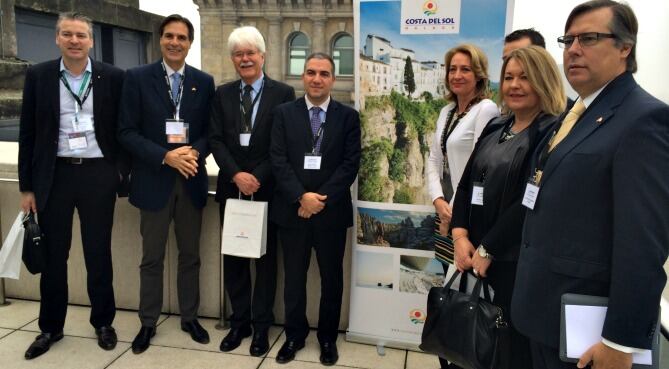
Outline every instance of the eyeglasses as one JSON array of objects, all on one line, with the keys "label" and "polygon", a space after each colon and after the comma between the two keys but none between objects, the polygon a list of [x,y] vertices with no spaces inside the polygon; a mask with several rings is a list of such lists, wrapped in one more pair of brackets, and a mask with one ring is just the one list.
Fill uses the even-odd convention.
[{"label": "eyeglasses", "polygon": [[560,48],[570,48],[575,40],[578,39],[580,46],[592,46],[596,44],[600,39],[607,38],[612,38],[614,39],[618,37],[613,34],[607,33],[591,32],[583,33],[579,35],[565,35],[557,38],[557,41]]}]

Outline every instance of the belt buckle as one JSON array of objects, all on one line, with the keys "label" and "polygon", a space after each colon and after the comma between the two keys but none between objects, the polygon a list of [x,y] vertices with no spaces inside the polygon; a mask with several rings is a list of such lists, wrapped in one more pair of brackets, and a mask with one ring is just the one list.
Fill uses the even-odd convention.
[{"label": "belt buckle", "polygon": [[79,165],[83,164],[83,158],[78,157],[76,158],[71,158],[71,164],[74,164]]}]

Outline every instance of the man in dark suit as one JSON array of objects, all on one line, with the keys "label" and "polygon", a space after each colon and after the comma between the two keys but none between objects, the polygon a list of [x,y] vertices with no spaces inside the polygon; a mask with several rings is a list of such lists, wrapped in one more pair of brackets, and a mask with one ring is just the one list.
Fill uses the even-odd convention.
[{"label": "man in dark suit", "polygon": [[179,253],[177,281],[179,307],[181,315],[181,329],[189,333],[194,341],[205,344],[210,341],[208,333],[197,321],[199,302],[199,243],[203,208],[207,198],[207,176],[205,165],[210,100],[214,92],[213,77],[185,64],[185,60],[194,37],[192,23],[181,15],[169,15],[160,25],[160,41],[162,60],[152,64],[129,70],[123,87],[119,117],[119,140],[133,156],[129,202],[140,209],[143,255],[140,267],[140,298],[139,315],[142,326],[132,344],[133,353],[138,354],[146,350],[156,332],[156,325],[163,302],[163,265],[167,238],[170,224],[173,220]]},{"label": "man in dark suit", "polygon": [[[220,202],[220,218],[222,223],[227,199],[242,196],[258,201],[270,201],[273,194],[274,184],[269,158],[269,148],[273,109],[278,105],[295,99],[295,93],[292,87],[269,78],[263,74],[265,43],[263,37],[255,27],[248,26],[235,29],[229,36],[228,47],[232,62],[241,79],[218,87],[212,105],[209,132],[209,147],[219,167],[216,200]],[[250,260],[228,255],[224,256],[224,282],[232,306],[231,329],[220,344],[221,351],[228,352],[238,347],[243,339],[251,335],[253,325],[253,338],[249,352],[253,356],[263,356],[269,350],[268,329],[274,321],[273,309],[276,285],[276,250],[277,244],[276,225],[269,221],[267,231],[267,243],[266,254],[255,261],[255,287],[251,286]]]},{"label": "man in dark suit", "polygon": [[320,362],[326,365],[334,365],[338,359],[336,344],[340,315],[343,286],[343,269],[342,264],[346,241],[347,228],[353,225],[353,216],[350,189],[359,169],[361,150],[360,125],[358,112],[333,100],[329,93],[335,81],[333,60],[328,54],[314,53],[307,57],[302,78],[306,93],[305,97],[279,106],[275,111],[270,154],[272,169],[277,182],[270,218],[277,223],[284,256],[285,289],[284,294],[286,340],[277,355],[277,362],[286,363],[294,359],[296,352],[302,348],[309,331],[309,326],[306,316],[306,278],[311,256],[311,247],[315,249],[321,277],[321,293],[318,329],[318,338],[321,348]]},{"label": "man in dark suit", "polygon": [[566,20],[565,35],[557,40],[564,48],[564,66],[567,79],[579,96],[555,133],[536,153],[536,173],[532,180],[538,195],[534,198],[527,193],[525,201],[528,207],[511,311],[517,329],[531,339],[534,368],[575,368],[577,364],[561,362],[558,356],[561,296],[566,293],[608,296],[608,305],[601,341],[595,344],[580,357],[578,368],[591,364],[593,368],[631,368],[633,351],[650,348],[658,317],[659,304],[666,277],[663,266],[667,258],[669,243],[669,208],[666,203],[669,193],[669,107],[646,92],[634,80],[632,75],[636,70],[635,48],[638,25],[632,9],[627,5],[608,0],[595,0],[576,6]]},{"label": "man in dark suit", "polygon": [[71,243],[73,212],[76,207],[80,218],[83,249],[87,274],[87,286],[92,309],[90,323],[94,326],[100,348],[111,350],[116,346],[117,338],[112,325],[115,315],[115,303],[112,283],[111,238],[116,193],[121,187],[121,180],[128,171],[116,138],[117,113],[123,78],[123,70],[89,59],[89,51],[93,46],[93,28],[91,19],[79,13],[64,13],[59,16],[56,26],[56,42],[61,52],[61,58],[30,67],[26,75],[20,124],[19,145],[19,184],[24,212],[36,212],[47,242],[47,265],[40,278],[41,300],[39,322],[41,333],[25,352],[25,359],[32,359],[46,352],[52,343],[62,339],[68,301],[67,262]]}]

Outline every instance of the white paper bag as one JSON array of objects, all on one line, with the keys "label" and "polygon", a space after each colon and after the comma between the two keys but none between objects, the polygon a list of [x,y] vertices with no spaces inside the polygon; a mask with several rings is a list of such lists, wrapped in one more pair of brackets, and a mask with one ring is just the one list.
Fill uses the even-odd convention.
[{"label": "white paper bag", "polygon": [[221,254],[250,258],[259,258],[266,253],[266,241],[268,214],[268,202],[254,201],[232,199],[228,199],[225,206],[224,219],[222,230],[221,244]]},{"label": "white paper bag", "polygon": [[24,238],[24,228],[22,223],[24,216],[24,212],[20,211],[7,236],[0,250],[0,278],[4,278],[19,279],[22,260],[22,254]]}]

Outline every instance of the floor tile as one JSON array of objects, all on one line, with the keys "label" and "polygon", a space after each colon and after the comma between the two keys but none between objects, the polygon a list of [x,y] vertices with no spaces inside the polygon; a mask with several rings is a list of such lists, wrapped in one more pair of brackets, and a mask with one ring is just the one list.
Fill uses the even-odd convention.
[{"label": "floor tile", "polygon": [[[207,330],[210,336],[210,341],[207,345],[200,344],[192,340],[187,332],[182,331],[180,327],[180,316],[171,316],[157,327],[157,331],[156,335],[151,341],[152,344],[170,347],[219,352],[220,343],[229,330],[218,330],[215,327],[219,320],[217,319],[199,319],[200,324]],[[249,355],[249,350],[251,338],[243,339],[241,346],[228,353],[232,354]],[[275,342],[283,329],[279,327],[271,327],[269,333],[270,347]]]},{"label": "floor tile", "polygon": [[[337,343],[339,358],[337,365],[350,367],[376,369],[376,368],[393,369],[395,368],[400,369],[404,368],[405,354],[405,350],[400,350],[386,347],[384,356],[379,356],[376,349],[376,346],[356,343],[345,341],[345,334],[340,334]],[[305,343],[305,348],[299,351],[296,356],[296,360],[308,362],[313,362],[320,363],[320,347],[317,338],[316,331],[311,331]],[[275,358],[279,350],[285,339],[285,334],[282,335],[269,353],[268,357]]]},{"label": "floor tile", "polygon": [[191,350],[179,348],[163,347],[152,345],[149,349],[140,355],[136,355],[129,351],[126,352],[111,365],[107,368],[112,369],[146,369],[150,368],[171,369],[180,369],[184,368],[193,369],[206,369],[223,368],[246,369],[253,369],[257,368],[262,359],[249,356],[235,355],[218,352],[209,352],[197,350]]},{"label": "floor tile", "polygon": [[37,319],[39,315],[39,302],[20,300],[7,299],[11,302],[9,305],[0,307],[0,327],[4,328],[17,329]]},{"label": "floor tile", "polygon": [[95,339],[65,336],[61,341],[54,344],[48,352],[39,357],[29,361],[24,359],[24,352],[37,336],[34,332],[16,331],[0,340],[0,353],[3,368],[21,369],[25,368],[52,369],[102,369],[106,367],[130,347],[128,343],[119,343],[113,351],[106,351],[99,348]]},{"label": "floor tile", "polygon": [[[301,361],[297,360],[292,361],[286,364],[281,364],[277,363],[274,359],[268,358],[260,365],[259,369],[323,369],[327,368],[340,369],[349,369],[352,367],[342,366],[330,366],[326,367],[319,363]],[[376,367],[376,369],[379,369],[383,367]]]},{"label": "floor tile", "polygon": [[13,332],[15,331],[11,329],[8,329],[0,328],[0,338],[1,338]]},{"label": "floor tile", "polygon": [[[89,321],[91,308],[83,306],[74,306],[70,305],[68,307],[64,329],[64,334],[73,336],[82,337],[96,338],[95,332]],[[117,311],[113,324],[118,336],[119,341],[128,342],[132,342],[140,327],[140,322],[136,312],[132,311]],[[36,320],[21,329],[27,331],[40,332],[38,321]],[[159,319],[159,324],[167,318],[167,315],[162,315]]]},{"label": "floor tile", "polygon": [[408,351],[406,369],[440,369],[440,364],[438,358],[436,355],[429,354],[421,352]]}]

